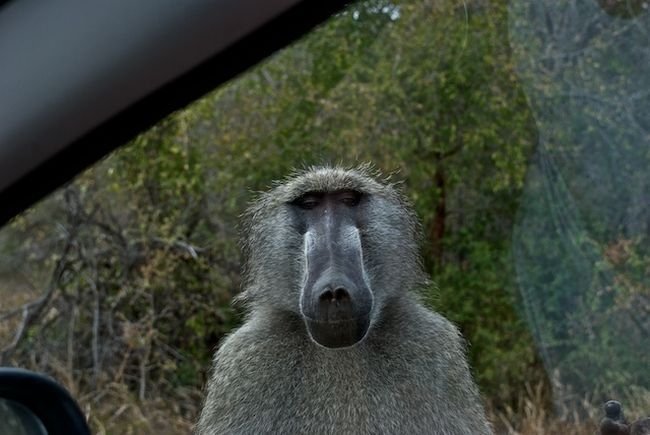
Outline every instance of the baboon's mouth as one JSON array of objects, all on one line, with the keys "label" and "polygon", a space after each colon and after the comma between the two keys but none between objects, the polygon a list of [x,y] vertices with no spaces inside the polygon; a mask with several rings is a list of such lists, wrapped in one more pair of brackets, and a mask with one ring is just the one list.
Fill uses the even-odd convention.
[{"label": "baboon's mouth", "polygon": [[313,341],[322,346],[329,348],[341,348],[353,346],[364,339],[369,329],[370,321],[370,315],[366,314],[356,318],[350,319],[325,321],[312,319],[308,317],[304,317],[308,332]]}]

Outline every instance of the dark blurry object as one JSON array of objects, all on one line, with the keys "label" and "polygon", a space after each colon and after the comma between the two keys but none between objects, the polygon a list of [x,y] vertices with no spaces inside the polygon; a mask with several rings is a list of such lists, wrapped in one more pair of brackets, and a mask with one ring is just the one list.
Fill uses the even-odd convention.
[{"label": "dark blurry object", "polygon": [[633,423],[630,428],[630,435],[650,435],[650,417],[646,417],[641,419],[640,419]]},{"label": "dark blurry object", "polygon": [[611,16],[614,16],[620,18],[632,18],[637,16],[650,8],[650,0],[597,0],[597,2],[604,11]]},{"label": "dark blurry object", "polygon": [[30,371],[13,368],[0,367],[0,435],[91,435],[85,417],[76,403],[65,389],[49,378]]},{"label": "dark blurry object", "polygon": [[620,423],[627,423],[624,414],[621,404],[615,400],[611,400],[605,403],[604,409],[606,417],[614,420]]},{"label": "dark blurry object", "polygon": [[27,435],[48,435],[48,434],[41,421],[28,409],[22,405],[16,402],[2,398],[0,398],[0,434]]},{"label": "dark blurry object", "polygon": [[600,435],[650,435],[650,417],[647,417],[639,419],[630,425],[625,418],[620,402],[614,400],[610,400],[604,405],[605,417],[601,420],[600,427]]},{"label": "dark blurry object", "polygon": [[614,400],[610,400],[604,405],[605,417],[601,420],[600,427],[600,431],[601,435],[626,435],[630,433],[628,424],[625,418],[620,402]]}]

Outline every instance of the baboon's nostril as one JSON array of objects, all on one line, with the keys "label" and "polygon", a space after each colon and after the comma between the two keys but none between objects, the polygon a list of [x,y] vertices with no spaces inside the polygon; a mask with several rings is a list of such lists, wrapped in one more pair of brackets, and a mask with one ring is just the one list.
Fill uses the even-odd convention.
[{"label": "baboon's nostril", "polygon": [[338,284],[332,285],[327,284],[322,290],[318,296],[315,307],[315,320],[329,322],[337,322],[352,319],[356,317],[354,301],[354,292],[349,290],[350,287]]},{"label": "baboon's nostril", "polygon": [[337,288],[334,293],[334,296],[337,301],[341,302],[348,301],[350,300],[350,296],[348,292],[348,291],[343,288]]}]

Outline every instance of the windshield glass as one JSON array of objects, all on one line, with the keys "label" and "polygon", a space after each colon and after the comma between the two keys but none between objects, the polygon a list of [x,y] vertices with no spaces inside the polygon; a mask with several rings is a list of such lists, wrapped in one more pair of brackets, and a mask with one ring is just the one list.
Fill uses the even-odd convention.
[{"label": "windshield glass", "polygon": [[650,53],[647,45],[650,28],[647,2],[548,2],[512,2],[510,9],[510,34],[516,71],[530,102],[539,134],[535,151],[531,158],[513,237],[513,257],[526,318],[536,340],[538,351],[553,382],[555,403],[564,407],[582,401],[589,393],[597,397],[634,395],[649,386],[650,277],[650,178],[648,170],[650,159]]},{"label": "windshield glass", "polygon": [[200,411],[214,352],[223,338],[245,319],[232,302],[242,283],[238,230],[242,213],[256,193],[299,168],[315,164],[358,165],[367,162],[402,185],[422,224],[421,254],[432,283],[420,292],[424,302],[456,324],[467,341],[469,362],[496,433],[526,434],[555,433],[593,434],[604,414],[602,406],[610,398],[621,402],[629,421],[650,414],[650,118],[650,14],[648,2],[637,0],[389,1],[365,0],[353,4],[322,26],[243,75],[159,123],[15,219],[0,231],[0,364],[20,366],[47,373],[65,385],[82,406],[95,433],[189,433]]}]

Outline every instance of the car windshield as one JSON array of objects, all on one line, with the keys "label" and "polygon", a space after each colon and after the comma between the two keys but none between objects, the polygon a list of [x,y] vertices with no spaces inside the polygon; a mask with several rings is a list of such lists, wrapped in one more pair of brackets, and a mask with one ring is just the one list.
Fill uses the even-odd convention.
[{"label": "car windshield", "polygon": [[184,109],[169,116],[13,220],[0,231],[0,363],[45,372],[66,386],[80,403],[95,433],[189,433],[198,418],[214,352],[223,337],[243,322],[243,313],[231,302],[241,288],[240,215],[255,195],[297,168],[313,165],[357,166],[366,162],[401,185],[422,223],[421,255],[432,283],[419,291],[424,302],[457,325],[468,343],[468,359],[496,433],[595,433],[607,399],[619,400],[630,420],[650,414],[650,6],[643,0],[531,0],[493,1],[363,0],[352,5],[297,42]]}]

